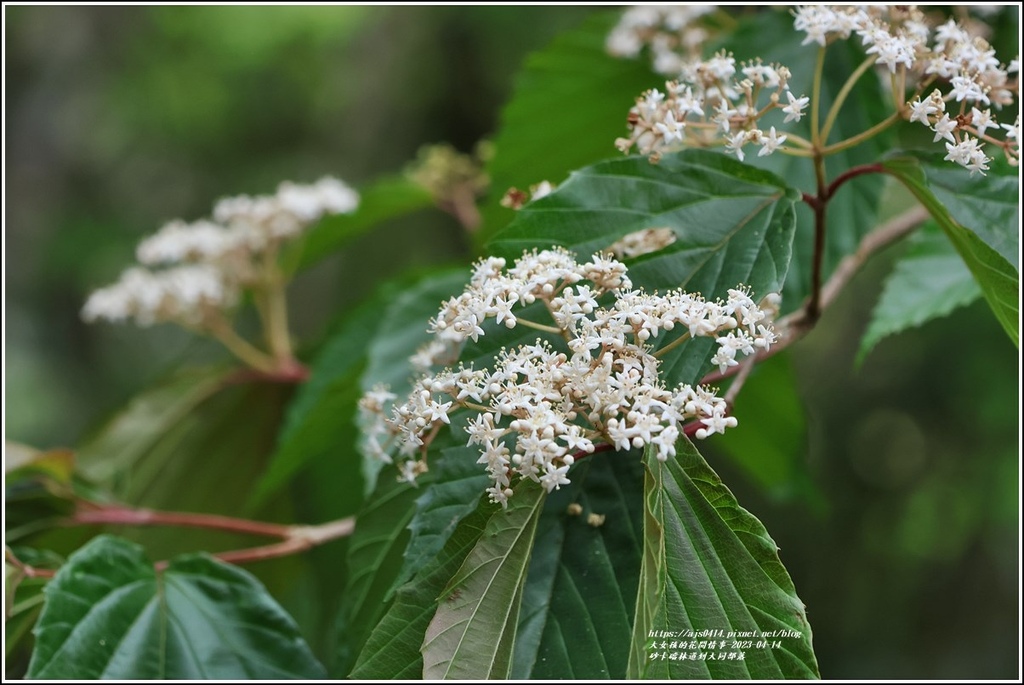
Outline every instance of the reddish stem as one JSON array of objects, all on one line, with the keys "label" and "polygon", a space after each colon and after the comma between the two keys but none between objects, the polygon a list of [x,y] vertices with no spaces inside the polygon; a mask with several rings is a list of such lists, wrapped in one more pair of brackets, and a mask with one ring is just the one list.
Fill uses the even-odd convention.
[{"label": "reddish stem", "polygon": [[824,200],[826,202],[832,198],[839,187],[851,179],[857,176],[872,173],[885,173],[886,171],[882,164],[871,164],[855,166],[839,175],[831,182],[827,188]]},{"label": "reddish stem", "polygon": [[[212,556],[226,563],[239,564],[255,562],[299,553],[333,540],[350,535],[354,531],[355,523],[354,516],[315,526],[295,526],[290,528],[284,540],[280,542],[262,546],[213,554]],[[154,566],[158,572],[165,570],[170,562],[165,560],[154,563]]]},{"label": "reddish stem", "polygon": [[826,225],[826,208],[836,191],[845,183],[857,176],[870,173],[883,173],[886,169],[880,164],[867,164],[853,167],[839,175],[830,183],[826,185],[823,165],[817,166],[818,184],[816,197],[803,192],[802,198],[811,208],[814,213],[814,242],[812,262],[811,293],[805,308],[806,320],[812,324],[819,318],[821,311],[821,294]]},{"label": "reddish stem", "polygon": [[291,527],[279,524],[254,521],[217,515],[181,512],[166,512],[132,508],[115,505],[100,505],[94,508],[90,502],[88,508],[80,507],[69,521],[69,525],[90,524],[178,526],[216,529],[246,534],[285,538],[289,537]]}]

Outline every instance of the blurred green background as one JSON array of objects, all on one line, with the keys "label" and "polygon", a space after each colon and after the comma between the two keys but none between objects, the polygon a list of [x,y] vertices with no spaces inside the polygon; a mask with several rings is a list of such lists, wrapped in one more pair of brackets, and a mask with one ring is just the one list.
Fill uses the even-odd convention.
[{"label": "blurred green background", "polygon": [[[220,357],[217,349],[168,326],[151,329],[82,323],[77,313],[89,292],[118,278],[140,238],[173,218],[197,219],[222,195],[272,192],[280,180],[311,181],[329,172],[355,185],[401,169],[423,144],[446,140],[465,151],[494,130],[524,56],[596,10],[576,7],[6,7],[7,129],[5,232],[5,438],[45,448],[73,444],[138,391],[177,365]],[[787,356],[797,378],[800,402],[779,409],[783,421],[806,410],[807,438],[794,444],[787,488],[764,488],[709,442],[708,457],[743,502],[770,530],[808,608],[822,673],[827,678],[1019,678],[1019,355],[981,302],[882,344],[856,369],[856,348],[886,273],[903,248],[897,245],[869,265],[811,335]],[[471,258],[468,242],[453,218],[432,211],[386,224],[297,280],[291,293],[295,331],[313,345],[338,315],[386,278],[412,266]],[[746,439],[773,444],[770,424]]]}]

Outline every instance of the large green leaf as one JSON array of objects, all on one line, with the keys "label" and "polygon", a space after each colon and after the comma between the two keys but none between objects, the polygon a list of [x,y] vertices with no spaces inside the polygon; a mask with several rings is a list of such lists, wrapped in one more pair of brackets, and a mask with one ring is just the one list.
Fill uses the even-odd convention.
[{"label": "large green leaf", "polygon": [[523,589],[539,516],[546,494],[539,484],[528,481],[519,485],[507,509],[495,512],[488,521],[480,538],[442,593],[447,596],[439,605],[426,631],[422,648],[425,679],[507,679],[509,675]]},{"label": "large green leaf", "polygon": [[[291,505],[285,497],[275,497],[257,509],[245,510],[255,485],[262,476],[279,427],[284,407],[293,388],[284,384],[254,381],[227,383],[224,377],[217,379],[212,388],[199,384],[207,396],[179,413],[174,402],[168,406],[174,410],[172,421],[161,411],[133,420],[141,400],[134,401],[126,412],[80,454],[80,462],[91,472],[109,476],[104,483],[121,502],[134,506],[237,516],[244,512],[255,518],[286,520],[292,516]],[[144,535],[149,552],[163,558],[192,550],[246,546],[250,538],[213,531],[195,531],[186,537],[171,528],[148,528],[142,533],[136,530],[125,531],[125,536],[136,539]],[[117,451],[122,434],[133,438],[122,451]],[[163,399],[158,389],[155,395],[143,394],[142,400]],[[109,459],[122,466],[114,471],[104,462]],[[159,420],[149,421],[155,415]]]},{"label": "large green leaf", "polygon": [[956,308],[970,304],[982,294],[972,275],[954,248],[935,223],[930,221],[911,238],[912,243],[907,253],[901,258],[888,278],[859,348],[858,361],[862,360],[879,341],[887,336],[921,325],[933,319],[947,315]]},{"label": "large green leaf", "polygon": [[164,572],[157,573],[138,545],[103,535],[72,555],[45,590],[46,603],[36,629],[37,643],[28,674],[30,678],[59,679],[307,679],[324,677],[325,673],[299,635],[297,626],[254,578],[243,570],[197,554],[174,560]]},{"label": "large green leaf", "polygon": [[[792,73],[788,86],[795,95],[811,95],[818,45],[801,45],[804,35],[793,28],[793,18],[788,9],[770,10],[762,8],[759,12],[741,18],[736,27],[712,48],[733,51],[737,62],[761,57],[765,63],[777,62],[788,67]],[[885,177],[873,174],[856,177],[842,187],[828,204],[826,241],[822,265],[823,278],[827,279],[842,258],[856,250],[861,238],[876,226]],[[843,106],[829,137],[829,143],[835,143],[859,133],[888,116],[887,98],[874,71],[869,69],[860,79]],[[786,278],[783,311],[797,309],[809,292],[814,239],[814,215],[807,205],[800,202],[797,206],[797,224],[792,263]],[[859,41],[835,41],[828,47],[821,93],[821,117],[823,121],[839,89],[864,57]],[[774,172],[799,191],[813,194],[817,191],[814,170],[810,159],[777,153],[762,157],[751,154],[746,157],[751,164]],[[891,146],[891,134],[884,132],[856,146],[826,157],[826,174],[829,179],[855,166],[876,163]],[[766,117],[761,124],[762,129],[774,124],[782,131],[792,131],[808,138],[810,134],[810,117],[806,116],[799,122],[782,123],[783,113],[777,112]]]},{"label": "large green leaf", "polygon": [[1010,166],[1003,155],[996,152],[997,156],[987,174],[973,174],[957,164],[944,160],[942,153],[910,153],[919,160],[930,191],[943,206],[955,222],[973,233],[1019,271],[1020,220],[1019,209],[1020,205],[1019,168]]},{"label": "large green leaf", "polygon": [[[371,630],[383,614],[403,563],[403,555],[410,538],[407,528],[414,514],[416,499],[428,491],[435,478],[434,470],[420,477],[415,487],[396,482],[396,469],[389,467],[377,475],[382,465],[377,458],[365,455],[363,465],[368,484],[377,481],[376,489],[367,499],[357,518],[356,530],[351,539],[348,561],[350,575],[337,621],[339,629],[338,652],[334,672],[339,675],[347,675]],[[461,288],[468,279],[468,269],[460,268],[403,280],[404,287],[388,292],[374,337],[368,344],[366,366],[359,382],[363,391],[379,384],[388,385],[400,398],[409,390],[412,372],[408,359],[428,337],[428,321],[440,308],[441,303]]]},{"label": "large green leaf", "polygon": [[[337,621],[339,631],[335,670],[336,675],[347,675],[367,638],[387,608],[386,601],[402,564],[403,554],[409,539],[407,526],[413,515],[418,489],[412,485],[396,480],[397,468],[390,466],[382,470],[376,489],[364,504],[356,519],[356,527],[349,542],[348,561],[348,579]],[[425,474],[422,485],[430,482],[429,474]]]},{"label": "large green leaf", "polygon": [[[692,149],[664,156],[656,166],[641,156],[605,161],[577,171],[552,194],[520,210],[515,221],[490,244],[490,253],[510,257],[519,256],[524,249],[562,245],[576,252],[582,258],[608,247],[622,236],[649,227],[668,227],[677,235],[674,244],[631,262],[629,275],[635,285],[652,290],[680,287],[712,299],[727,296],[727,290],[741,284],[749,285],[757,297],[780,290],[789,268],[795,224],[794,202],[798,196],[774,175],[717,153]],[[693,348],[710,351],[710,341],[705,339],[678,348],[663,359],[662,374],[668,384],[695,381],[706,367],[707,354],[690,354]]]},{"label": "large green leaf", "polygon": [[[677,445],[677,458],[661,463],[650,448],[643,459],[648,472],[645,483],[644,550],[628,673],[631,678],[660,679],[818,678],[817,663],[811,647],[811,633],[804,608],[779,557],[777,547],[760,522],[737,504],[736,500],[685,437]],[[723,646],[679,647],[677,643],[710,638],[726,641]],[[678,658],[683,651],[706,654],[704,659]],[[718,655],[741,652],[744,658],[718,659]]]},{"label": "large green leaf", "polygon": [[659,82],[640,60],[619,60],[607,55],[604,48],[605,37],[617,20],[617,11],[591,16],[577,29],[563,33],[547,47],[531,55],[519,75],[513,94],[501,115],[501,125],[495,140],[496,153],[488,167],[492,191],[482,209],[483,223],[481,238],[488,238],[514,218],[512,211],[499,205],[500,198],[511,187],[524,189],[543,180],[560,184],[572,170],[618,154],[613,145],[615,138],[625,134],[626,114],[641,91]]},{"label": "large green leaf", "polygon": [[[416,501],[416,511],[409,524],[411,536],[405,552],[404,564],[395,582],[396,587],[411,579],[424,564],[442,549],[460,521],[476,509],[479,498],[489,483],[489,478],[482,466],[477,463],[480,453],[478,448],[463,445],[444,448],[430,466],[435,482],[425,487]],[[460,427],[456,427],[451,431],[466,441],[465,434]]]},{"label": "large green leaf", "polygon": [[333,333],[310,365],[310,377],[299,389],[290,405],[278,439],[278,443],[254,496],[254,501],[260,501],[285,483],[311,461],[330,457],[350,463],[354,470],[353,477],[339,485],[344,489],[337,495],[351,501],[353,510],[357,508],[363,494],[361,459],[357,455],[355,416],[357,403],[362,391],[359,381],[364,370],[367,344],[373,339],[379,322],[380,312],[394,293],[391,288],[385,288],[350,314]]},{"label": "large green leaf", "polygon": [[[549,495],[539,523],[535,546],[527,578],[511,676],[515,679],[620,679],[625,677],[642,549],[643,469],[638,450],[625,453],[607,453],[585,458],[570,473],[573,484]],[[605,517],[599,526],[587,521],[591,514]],[[567,511],[570,502],[580,506],[578,516]]]},{"label": "large green leaf", "polygon": [[[626,454],[605,454],[583,460],[571,471],[572,484],[548,496],[537,526],[537,532],[526,580],[513,654],[511,678],[624,678],[642,544],[642,503],[643,471],[638,452]],[[476,493],[477,509],[459,523],[440,552],[421,566],[414,578],[397,589],[394,601],[367,641],[352,676],[358,678],[419,678],[424,674],[420,647],[438,602],[453,596],[444,589],[477,541],[496,507],[480,500],[481,487]],[[591,513],[607,516],[602,526],[587,525],[586,516]],[[582,517],[567,514],[567,505],[572,502],[582,505]]]},{"label": "large green leaf", "polygon": [[285,258],[286,263],[297,262],[299,268],[305,268],[325,257],[351,239],[371,229],[383,221],[428,208],[433,206],[433,199],[426,189],[402,176],[383,178],[359,190],[360,202],[358,209],[350,215],[331,215],[319,222],[301,242],[297,244]]},{"label": "large green leaf", "polygon": [[221,389],[225,380],[234,371],[223,369],[202,369],[182,372],[134,397],[125,409],[120,411],[96,433],[89,437],[78,449],[77,468],[86,478],[110,486],[142,460],[165,435],[186,419],[193,410]]},{"label": "large green leaf", "polygon": [[390,679],[417,680],[423,677],[423,658],[420,650],[425,632],[436,611],[438,602],[448,598],[442,592],[480,538],[487,522],[494,512],[494,505],[480,500],[474,512],[459,523],[440,552],[418,569],[415,577],[401,586],[395,594],[395,600],[367,640],[350,677],[358,679]]},{"label": "large green leaf", "polygon": [[[1009,167],[1004,163],[994,162],[988,177],[972,181],[967,170],[936,169],[942,162],[938,155],[901,156],[886,161],[884,165],[887,171],[897,177],[922,203],[950,239],[978,283],[985,298],[996,317],[1015,345],[1019,346],[1019,270],[998,251],[996,247],[1004,251],[1015,242],[1010,233],[1017,231],[1016,218],[1011,225],[1009,213],[1005,205],[1009,200],[1008,191],[1014,191],[1013,197],[1019,197],[1013,186],[1020,187],[1016,176],[1010,177]],[[959,184],[952,177],[959,173]],[[934,180],[944,185],[933,185]]]}]

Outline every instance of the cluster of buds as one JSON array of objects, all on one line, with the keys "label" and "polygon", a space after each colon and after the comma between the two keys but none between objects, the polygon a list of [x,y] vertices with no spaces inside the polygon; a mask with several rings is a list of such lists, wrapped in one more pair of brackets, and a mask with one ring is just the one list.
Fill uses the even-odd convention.
[{"label": "cluster of buds", "polygon": [[476,206],[477,198],[487,190],[490,180],[484,169],[485,165],[493,155],[493,144],[482,140],[471,154],[461,153],[449,144],[424,145],[419,151],[416,159],[406,170],[406,177],[429,192],[439,208],[455,216],[467,230],[474,230],[479,226],[480,218]]},{"label": "cluster of buds", "polygon": [[[856,35],[890,80],[897,108],[907,120],[925,125],[935,133],[934,142],[944,141],[948,159],[974,172],[984,173],[991,159],[985,151],[985,143],[1000,147],[1012,165],[1019,164],[1019,114],[1013,124],[997,121],[997,113],[1015,103],[1018,92],[1019,57],[1004,65],[996,58],[994,49],[982,36],[972,35],[962,23],[950,18],[933,29],[928,17],[914,5],[883,6],[805,6],[795,11],[795,28],[806,33],[804,42],[822,45]],[[916,89],[908,101],[906,97],[908,85]],[[941,85],[922,98],[932,85]]]},{"label": "cluster of buds", "polygon": [[[506,505],[517,478],[538,481],[549,492],[569,483],[568,472],[574,461],[603,445],[620,451],[652,445],[659,460],[671,458],[686,423],[696,427],[689,433],[700,439],[737,425],[725,402],[710,389],[682,384],[669,390],[659,378],[660,355],[694,337],[713,337],[719,346],[712,361],[724,370],[739,363],[736,357],[767,349],[777,340],[770,323],[777,309],[778,296],[768,298],[766,307],[756,304],[744,288],[730,290],[727,300],[714,302],[679,290],[654,295],[632,287],[625,265],[609,255],[595,255],[584,264],[564,249],[527,252],[508,269],[503,258],[481,259],[464,293],[447,301],[429,325],[442,349],[484,336],[488,318],[508,328],[526,326],[548,332],[552,338],[501,350],[491,370],[462,365],[421,376],[404,402],[390,406],[398,398],[386,388],[375,388],[359,403],[367,426],[368,450],[387,463],[399,458],[401,478],[411,481],[426,469],[429,443],[457,410],[469,411],[468,444],[480,446],[480,461],[493,483],[486,491],[491,501]],[[511,309],[541,302],[554,325],[528,320]],[[673,330],[682,331],[673,341],[657,346]]]},{"label": "cluster of buds", "polygon": [[555,185],[545,179],[538,183],[529,186],[528,192],[512,187],[508,189],[499,202],[501,206],[512,209],[517,210],[523,207],[527,202],[531,202],[542,198],[552,193],[555,189]]},{"label": "cluster of buds", "polygon": [[143,326],[164,322],[173,322],[200,329],[219,321],[223,310],[235,305],[243,288],[259,286],[280,244],[299,235],[325,214],[353,212],[358,204],[358,194],[342,182],[325,177],[311,186],[284,182],[273,196],[241,196],[221,199],[215,206],[212,220],[201,220],[190,224],[180,220],[172,221],[137,245],[136,256],[142,266],[134,266],[125,271],[117,283],[93,292],[81,311],[86,322],[101,319],[116,321],[131,319]]},{"label": "cluster of buds", "polygon": [[778,133],[774,125],[767,131],[758,127],[759,121],[772,110],[781,109],[785,116],[782,123],[800,120],[809,101],[807,97],[796,97],[789,91],[788,82],[791,75],[787,67],[776,64],[764,64],[759,60],[738,65],[732,53],[719,52],[709,60],[686,63],[678,80],[665,82],[665,94],[653,88],[640,95],[627,117],[628,137],[616,139],[615,146],[627,155],[634,147],[655,162],[665,150],[685,145],[705,147],[722,143],[741,160],[745,157],[743,147],[748,144],[760,145],[759,156],[774,153],[788,138]]}]

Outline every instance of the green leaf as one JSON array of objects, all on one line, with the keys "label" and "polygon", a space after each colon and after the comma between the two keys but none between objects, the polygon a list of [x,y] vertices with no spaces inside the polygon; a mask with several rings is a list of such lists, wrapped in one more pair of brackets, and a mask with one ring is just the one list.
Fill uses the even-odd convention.
[{"label": "green leaf", "polygon": [[[350,542],[349,557],[350,576],[337,621],[339,627],[338,656],[334,671],[338,675],[347,675],[370,632],[383,614],[403,563],[403,555],[410,538],[408,527],[414,513],[416,499],[430,487],[434,480],[433,471],[419,478],[416,487],[396,482],[397,470],[390,466],[377,476],[382,463],[375,457],[365,454],[363,464],[368,484],[377,479],[376,489],[367,499]],[[400,398],[410,390],[412,371],[407,359],[429,336],[427,332],[429,318],[436,314],[443,301],[462,288],[468,278],[468,270],[461,268],[407,278],[386,294],[387,305],[379,315],[379,324],[367,350],[366,367],[359,384],[364,392],[379,384],[389,386]]]},{"label": "green leaf", "polygon": [[70,514],[74,508],[77,482],[73,477],[75,461],[73,452],[65,449],[42,451],[8,441],[5,445],[4,466],[5,470],[4,487],[5,497],[4,524],[7,542],[16,540],[50,526],[57,525],[60,519]]},{"label": "green leaf", "polygon": [[[542,513],[527,578],[511,677],[515,679],[623,679],[626,671],[642,551],[643,470],[639,452],[597,454],[580,461],[570,472],[571,485],[549,495]],[[590,514],[605,516],[601,526],[587,523]],[[566,509],[571,502],[580,506],[581,514],[572,516]]]},{"label": "green leaf", "polygon": [[[624,677],[642,544],[642,504],[643,472],[638,453],[600,455],[581,461],[571,472],[572,484],[547,496],[537,527],[537,533],[527,575],[513,655],[512,679],[592,678]],[[482,488],[477,490],[475,511],[460,522],[440,553],[424,563],[413,578],[398,589],[393,603],[367,641],[352,677],[415,679],[423,676],[421,644],[439,601],[453,596],[444,589],[477,541],[495,506],[479,500]],[[587,525],[586,514],[599,512],[607,517],[602,527]],[[583,516],[571,516],[565,511],[570,501],[582,505]]]},{"label": "green leaf", "polygon": [[921,325],[935,318],[945,316],[958,307],[968,305],[981,295],[981,290],[953,246],[934,222],[930,221],[911,238],[911,247],[896,265],[886,282],[880,298],[873,311],[871,321],[861,342],[857,358],[859,364],[878,342],[887,336]]},{"label": "green leaf", "polygon": [[[737,61],[762,58],[765,63],[780,63],[791,69],[790,90],[795,95],[811,95],[818,45],[801,45],[804,35],[793,28],[793,17],[787,8],[760,11],[739,19],[738,25],[712,50],[723,49],[734,52]],[[876,227],[885,178],[880,174],[857,176],[845,185],[830,199],[827,218],[828,230],[822,265],[822,278],[827,279],[842,258],[855,251],[862,237]],[[840,111],[827,142],[835,143],[860,133],[890,114],[887,95],[872,69],[859,79]],[[783,311],[790,311],[800,306],[810,291],[810,270],[814,241],[814,218],[809,206],[802,202],[797,205],[796,226],[792,260],[783,292]],[[837,41],[828,46],[821,92],[821,116],[823,121],[835,96],[849,75],[865,57],[858,41]],[[774,172],[791,187],[813,194],[817,188],[813,165],[808,158],[777,154],[760,157],[749,153],[747,158],[752,165]],[[856,146],[828,156],[826,160],[826,175],[829,180],[858,165],[877,163],[892,146],[890,132],[886,131]],[[785,115],[775,111],[763,120],[762,129],[774,124],[784,131],[792,131],[809,139],[810,116],[805,116],[801,122],[781,123]]]},{"label": "green leaf", "polygon": [[[628,673],[629,678],[658,679],[719,679],[816,678],[819,670],[811,647],[811,633],[804,608],[779,557],[777,547],[760,522],[737,504],[736,500],[685,437],[677,445],[677,458],[661,463],[650,448],[643,457],[647,472],[645,485],[644,550]],[[672,659],[670,641],[709,638],[727,640],[723,647],[692,650],[717,655],[713,660]],[[718,653],[743,652],[743,660],[718,660]],[[732,642],[752,641],[750,647],[733,647]]]},{"label": "green leaf", "polygon": [[[411,536],[404,554],[404,564],[395,582],[396,587],[411,579],[419,569],[442,549],[460,521],[476,509],[481,494],[489,484],[489,478],[478,461],[480,449],[463,445],[442,449],[439,456],[431,465],[431,471],[436,482],[424,487],[423,492],[416,500],[416,510],[409,525]],[[465,440],[461,427],[456,427],[451,431]]]},{"label": "green leaf", "polygon": [[257,503],[282,486],[309,463],[318,459],[331,458],[350,462],[355,476],[339,486],[344,489],[337,495],[351,502],[352,511],[357,508],[362,499],[364,488],[357,448],[355,419],[357,403],[362,391],[359,381],[364,370],[367,346],[376,333],[381,310],[393,294],[392,288],[383,288],[366,302],[350,313],[332,334],[309,367],[310,379],[301,385],[290,405],[278,439],[278,444],[258,485],[253,498]]},{"label": "green leaf", "polygon": [[181,372],[135,396],[128,405],[79,447],[77,469],[87,478],[101,484],[112,485],[118,478],[129,471],[155,447],[165,435],[186,419],[193,410],[223,387],[225,379],[234,371],[223,369],[203,369]]},{"label": "green leaf", "polygon": [[957,224],[973,233],[1019,271],[1020,207],[1019,169],[1009,165],[1004,156],[996,152],[999,156],[991,163],[991,168],[985,175],[979,174],[972,175],[968,170],[954,163],[944,160],[942,153],[917,153],[912,155],[919,160],[929,190]]},{"label": "green leaf", "polygon": [[331,215],[321,220],[293,250],[283,258],[286,263],[297,263],[299,269],[306,268],[335,251],[349,240],[371,229],[383,221],[432,207],[433,199],[427,190],[402,176],[380,178],[370,185],[359,190],[360,202],[358,209],[350,215]]},{"label": "green leaf", "polygon": [[[561,245],[584,257],[607,248],[622,236],[649,227],[668,227],[676,234],[676,241],[662,250],[641,257],[630,264],[629,275],[634,284],[654,291],[681,287],[711,299],[727,296],[727,290],[743,283],[751,287],[756,298],[781,289],[789,267],[795,223],[794,203],[797,196],[776,176],[713,152],[692,149],[664,156],[656,166],[643,157],[632,157],[602,162],[577,171],[552,194],[519,210],[516,220],[489,245],[492,254],[518,258],[524,249]],[[707,367],[708,354],[691,354],[692,348],[710,351],[710,340],[696,340],[671,352],[663,358],[662,374],[667,383],[694,382]]]},{"label": "green leaf", "polygon": [[[41,576],[29,577],[24,569],[5,560],[5,585],[4,596],[5,602],[4,635],[5,657],[9,660],[16,650],[24,650],[27,657],[31,644],[31,630],[36,623],[44,602],[43,590],[51,579]],[[35,569],[57,569],[65,562],[61,556],[50,551],[23,547],[10,548],[10,553],[20,562]]]},{"label": "green leaf", "polygon": [[39,679],[308,679],[326,676],[300,635],[294,622],[249,573],[206,556],[192,555],[174,560],[165,571],[158,574],[137,545],[109,536],[100,536],[71,556],[45,590],[46,602],[36,630],[37,642],[27,677]]},{"label": "green leaf", "polygon": [[448,582],[461,566],[482,535],[485,525],[494,512],[494,506],[485,500],[478,502],[474,512],[460,522],[439,553],[419,568],[414,578],[401,586],[395,594],[395,600],[367,640],[350,677],[357,679],[390,679],[417,680],[423,678],[423,658],[420,650],[425,632],[436,611],[439,597],[447,599],[443,592]]},{"label": "green leaf", "polygon": [[[1007,231],[1016,231],[1017,223],[1005,224],[1007,212],[1003,204],[1009,198],[1000,196],[998,200],[991,200],[993,186],[1004,191],[1019,183],[1015,177],[1010,183],[1005,177],[1009,166],[995,161],[987,180],[970,181],[968,170],[960,170],[960,187],[965,191],[955,197],[946,186],[932,184],[933,179],[956,186],[949,178],[956,170],[935,170],[941,161],[938,155],[901,156],[884,162],[887,171],[897,177],[925,207],[950,239],[978,283],[985,298],[996,317],[1015,345],[1019,348],[1019,270],[984,240],[991,240],[1004,249],[1012,241]],[[1020,197],[1015,190],[1012,197]],[[945,204],[952,199],[952,207]],[[955,206],[957,214],[951,212]]]},{"label": "green leaf", "polygon": [[538,519],[545,497],[544,489],[537,483],[527,482],[519,485],[506,510],[498,511],[488,520],[482,536],[442,593],[447,596],[440,604],[426,631],[422,648],[425,679],[508,679],[522,594]]},{"label": "green leaf", "polygon": [[[415,486],[396,480],[397,469],[391,465],[382,470],[375,492],[367,499],[357,517],[355,530],[349,541],[348,563],[349,575],[338,618],[339,644],[335,670],[337,675],[347,675],[367,638],[387,608],[386,598],[402,565],[404,551],[409,539],[407,526],[413,515],[416,497],[420,493]],[[430,483],[429,473],[422,477],[423,482]]]},{"label": "green leaf", "polygon": [[643,90],[659,83],[644,63],[638,60],[621,60],[608,56],[604,49],[605,38],[618,19],[616,11],[591,16],[577,29],[563,33],[547,47],[531,55],[519,75],[513,94],[501,115],[500,129],[494,141],[496,153],[487,170],[491,180],[491,195],[482,208],[483,224],[480,238],[487,239],[515,217],[512,211],[499,205],[499,200],[510,187],[524,189],[543,180],[559,184],[574,169],[617,155],[613,140],[625,133],[626,117],[635,97]]}]

